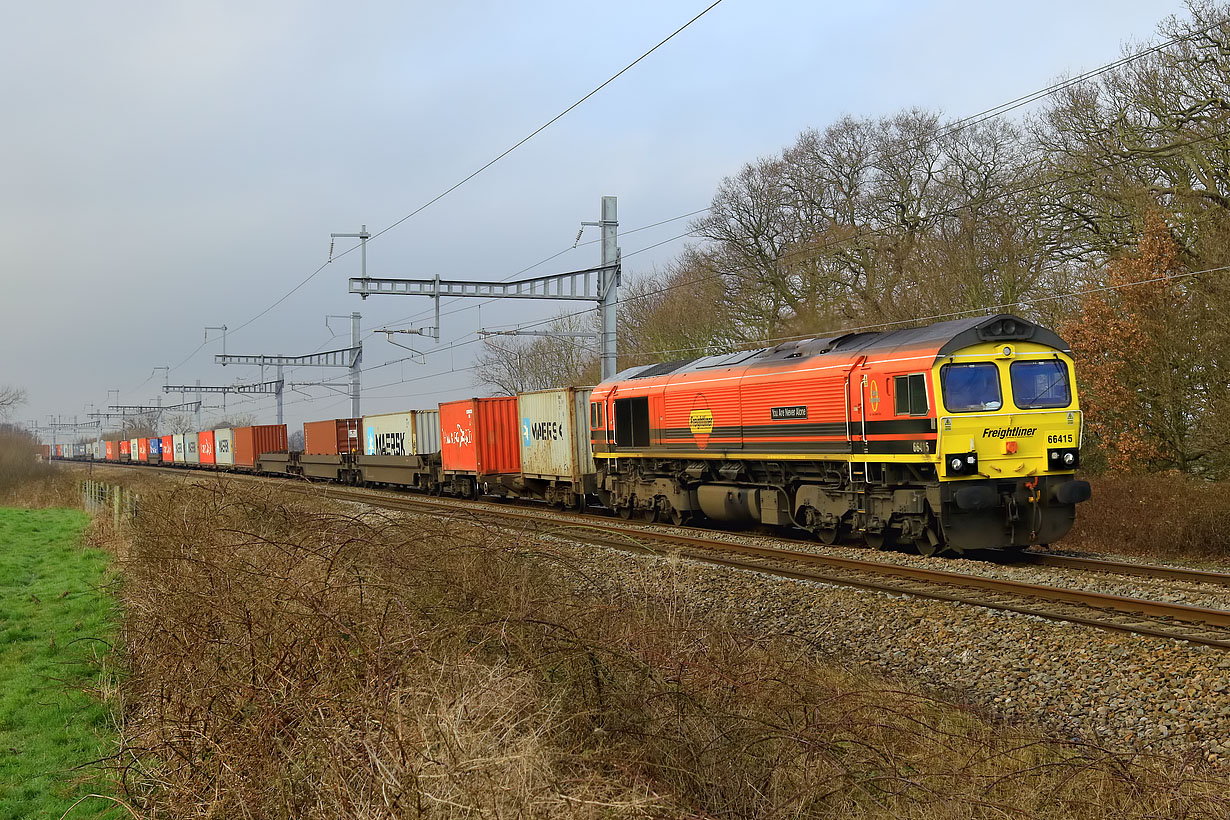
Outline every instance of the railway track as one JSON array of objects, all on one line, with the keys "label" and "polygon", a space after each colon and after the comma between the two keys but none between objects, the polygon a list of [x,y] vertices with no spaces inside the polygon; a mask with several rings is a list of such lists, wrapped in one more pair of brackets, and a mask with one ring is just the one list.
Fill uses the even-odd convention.
[{"label": "railway track", "polygon": [[[624,551],[651,554],[670,552],[703,562],[787,578],[951,602],[1104,629],[1230,649],[1230,611],[1023,582],[879,561],[854,559],[780,547],[769,547],[722,539],[719,532],[707,535],[684,534],[657,526],[526,507],[481,505],[450,499],[313,484],[330,497],[394,510],[424,512],[434,515],[461,515],[496,523],[518,521],[544,535],[555,535]],[[1016,557],[1019,562],[1031,565],[1230,587],[1230,573],[1025,552]],[[183,470],[157,467],[160,471],[185,475]]]},{"label": "railway track", "polygon": [[[472,518],[496,522],[514,520],[539,532],[632,552],[658,554],[670,552],[703,562],[795,579],[952,602],[1110,630],[1230,649],[1230,611],[1014,581],[884,562],[860,560],[781,548],[760,546],[703,535],[687,535],[645,525],[595,521],[593,517],[556,515],[522,508],[496,510],[436,499],[380,495],[362,491],[328,488],[329,497],[392,509],[452,515],[460,513]],[[1120,562],[1065,560],[1049,565],[1106,571]],[[1171,567],[1147,568],[1161,571],[1156,577],[1188,580],[1225,574],[1193,570],[1170,576]],[[1126,564],[1137,575],[1144,575],[1144,565]]]}]

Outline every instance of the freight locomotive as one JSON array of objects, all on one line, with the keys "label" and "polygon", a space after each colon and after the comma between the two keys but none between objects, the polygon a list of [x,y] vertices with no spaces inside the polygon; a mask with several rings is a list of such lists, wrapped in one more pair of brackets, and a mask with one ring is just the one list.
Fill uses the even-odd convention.
[{"label": "freight locomotive", "polygon": [[1014,315],[1002,314],[881,333],[856,333],[784,343],[773,347],[630,368],[593,388],[571,388],[443,403],[436,409],[306,423],[304,451],[288,451],[285,426],[265,426],[99,444],[65,456],[234,470],[371,485],[387,485],[470,498],[486,495],[540,500],[578,510],[595,501],[624,517],[681,524],[705,520],[806,530],[828,545],[857,538],[876,548],[905,543],[925,553],[1018,548],[1055,542],[1073,526],[1076,505],[1090,497],[1089,483],[1076,479],[1083,425],[1068,347],[1054,332]]}]

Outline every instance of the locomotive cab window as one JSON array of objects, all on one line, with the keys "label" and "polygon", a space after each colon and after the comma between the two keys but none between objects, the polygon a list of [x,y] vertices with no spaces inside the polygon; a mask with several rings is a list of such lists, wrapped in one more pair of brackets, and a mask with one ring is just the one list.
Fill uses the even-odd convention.
[{"label": "locomotive cab window", "polygon": [[1066,408],[1071,402],[1071,392],[1066,363],[1056,359],[1051,360],[1017,361],[1010,366],[1010,378],[1014,402],[1019,409]]},{"label": "locomotive cab window", "polygon": [[927,394],[926,378],[924,374],[912,374],[905,376],[895,376],[893,386],[894,390],[895,410],[896,415],[928,415],[929,405]]},{"label": "locomotive cab window", "polygon": [[599,402],[592,402],[590,408],[591,417],[590,422],[591,429],[601,429],[605,426],[604,411],[604,406]]},{"label": "locomotive cab window", "polygon": [[965,412],[997,410],[1003,406],[998,366],[990,362],[964,364],[945,364],[940,369],[941,388],[944,405],[949,412]]},{"label": "locomotive cab window", "polygon": [[616,445],[624,447],[648,447],[650,443],[648,396],[624,399],[615,399],[614,420]]}]

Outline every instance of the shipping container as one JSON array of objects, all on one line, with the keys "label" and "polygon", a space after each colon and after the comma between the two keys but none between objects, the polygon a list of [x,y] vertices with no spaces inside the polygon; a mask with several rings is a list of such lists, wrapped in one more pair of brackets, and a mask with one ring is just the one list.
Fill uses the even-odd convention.
[{"label": "shipping container", "polygon": [[322,455],[351,454],[360,452],[360,433],[362,425],[362,418],[348,418],[304,423],[304,455]]},{"label": "shipping container", "polygon": [[51,445],[40,445],[40,452],[41,458],[45,461],[49,461],[51,457]]},{"label": "shipping container", "polygon": [[62,458],[62,449],[63,445],[56,444],[54,445],[55,457],[58,458]]},{"label": "shipping container", "polygon": [[162,462],[162,441],[161,437],[153,437],[148,439],[148,461],[153,464],[157,464]]},{"label": "shipping container", "polygon": [[135,440],[136,449],[136,460],[143,462],[148,462],[149,450],[149,439],[144,437]]},{"label": "shipping container", "polygon": [[173,458],[175,463],[186,463],[187,458],[184,434],[173,434]]},{"label": "shipping container", "polygon": [[104,458],[109,461],[117,460],[119,450],[117,441],[112,440],[104,441]]},{"label": "shipping container", "polygon": [[186,433],[184,436],[184,450],[186,463],[191,464],[200,464],[199,445],[199,433]]},{"label": "shipping container", "polygon": [[591,451],[588,406],[593,387],[582,387],[529,392],[517,396],[521,428],[520,444],[521,472],[524,477],[581,483],[585,477],[596,473]]},{"label": "shipping container", "polygon": [[130,455],[131,451],[131,441],[127,439],[121,439],[119,442],[119,454],[121,457]]},{"label": "shipping container", "polygon": [[479,476],[520,473],[519,425],[516,396],[472,399],[440,404],[441,448],[443,468],[446,473],[464,472]]},{"label": "shipping container", "polygon": [[138,439],[132,437],[129,441],[129,453],[131,461],[135,461],[139,460],[139,452]]},{"label": "shipping container", "polygon": [[215,463],[220,466],[234,466],[233,432],[233,428],[222,428],[214,431],[214,441]]},{"label": "shipping container", "polygon": [[203,431],[198,434],[198,453],[201,464],[212,465],[216,463],[215,452],[215,439],[213,431]]},{"label": "shipping container", "polygon": [[363,416],[363,455],[393,455],[397,456],[424,455],[439,452],[439,410],[419,410]]},{"label": "shipping container", "polygon": [[174,435],[161,436],[161,443],[160,450],[162,454],[162,463],[170,463],[174,461]]},{"label": "shipping container", "polygon": [[262,453],[286,453],[288,449],[287,426],[283,425],[263,425],[239,428],[235,428],[233,434],[234,464],[238,466],[253,468]]}]

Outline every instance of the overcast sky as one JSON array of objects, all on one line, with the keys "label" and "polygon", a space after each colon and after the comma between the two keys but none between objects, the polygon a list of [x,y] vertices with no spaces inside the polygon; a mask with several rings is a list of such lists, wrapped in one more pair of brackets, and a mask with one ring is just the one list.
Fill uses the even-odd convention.
[{"label": "overcast sky", "polygon": [[[245,0],[6,4],[1,37],[0,224],[4,288],[0,297],[0,383],[26,388],[30,401],[11,420],[80,416],[115,402],[153,404],[168,366],[172,385],[257,380],[257,369],[213,365],[222,338],[203,344],[206,326],[228,325],[227,352],[299,355],[349,345],[349,322],[324,317],[361,310],[363,330],[430,324],[430,299],[349,296],[346,279],[359,274],[359,254],[346,254],[255,322],[251,322],[328,260],[331,232],[383,231],[519,141],[703,10],[711,0],[626,0],[622,3]],[[880,117],[914,105],[961,118],[1114,60],[1129,45],[1151,39],[1161,18],[1185,9],[1173,0],[1035,0],[1031,3],[725,0],[656,52],[541,134],[463,187],[369,243],[369,275],[501,280],[573,245],[580,222],[597,220],[602,195],[617,195],[626,277],[646,274],[671,261],[686,239],[636,253],[688,230],[686,218],[634,234],[629,231],[705,208],[721,180],[747,162],[778,152],[808,127],[823,128],[845,114]],[[415,338],[426,359],[378,366],[410,354],[378,336],[365,338],[363,412],[389,412],[482,393],[470,373],[477,329],[533,321],[586,303],[444,301],[441,344]],[[286,394],[287,423],[350,415],[349,399],[326,388]],[[524,274],[551,274],[599,263],[592,227],[578,248]],[[274,401],[230,398],[230,407],[272,424]],[[345,370],[302,369],[287,380],[345,379]],[[354,244],[338,239],[335,255]]]}]

